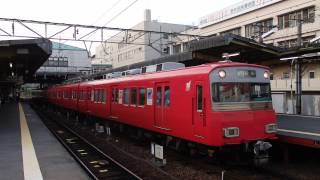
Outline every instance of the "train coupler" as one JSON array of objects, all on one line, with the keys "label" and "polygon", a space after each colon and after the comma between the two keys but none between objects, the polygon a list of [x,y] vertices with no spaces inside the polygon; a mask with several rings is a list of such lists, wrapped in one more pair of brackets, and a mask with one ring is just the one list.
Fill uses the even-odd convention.
[{"label": "train coupler", "polygon": [[265,142],[260,140],[256,142],[253,147],[254,158],[253,160],[255,165],[262,165],[268,163],[269,159],[269,155],[268,151],[272,146],[269,142]]}]

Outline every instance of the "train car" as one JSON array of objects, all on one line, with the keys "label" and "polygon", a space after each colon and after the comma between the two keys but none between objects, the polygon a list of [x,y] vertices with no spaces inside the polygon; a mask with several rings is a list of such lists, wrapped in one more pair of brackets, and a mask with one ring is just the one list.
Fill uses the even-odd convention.
[{"label": "train car", "polygon": [[83,114],[87,115],[91,114],[89,112],[88,105],[91,100],[91,90],[90,86],[87,85],[87,82],[81,82],[83,83],[79,83],[79,87],[78,94],[79,92],[78,103],[78,112]]},{"label": "train car", "polygon": [[[169,137],[177,141],[184,141],[194,143],[215,151],[223,148],[230,148],[243,146],[247,151],[254,152],[256,156],[270,148],[271,144],[263,141],[275,139],[276,126],[275,121],[275,114],[272,107],[269,73],[269,68],[262,66],[228,62],[221,62],[180,69],[136,75],[111,79],[87,82],[80,84],[78,88],[87,93],[87,98],[83,100],[78,111],[87,112],[93,116],[125,124]],[[63,87],[64,92],[70,91],[71,85]],[[64,101],[63,107],[70,107],[68,103]]]},{"label": "train car", "polygon": [[91,91],[91,98],[88,102],[88,110],[91,115],[102,118],[108,118],[110,115],[110,98],[112,97],[107,95],[108,89],[106,84],[104,83],[99,83],[99,81],[95,81],[91,82],[88,82],[85,87]]}]

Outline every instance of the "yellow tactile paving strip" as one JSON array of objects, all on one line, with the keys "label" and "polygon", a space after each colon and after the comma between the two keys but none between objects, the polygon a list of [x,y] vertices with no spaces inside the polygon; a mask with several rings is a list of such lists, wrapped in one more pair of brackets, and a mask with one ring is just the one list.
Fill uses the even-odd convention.
[{"label": "yellow tactile paving strip", "polygon": [[29,130],[26,120],[22,105],[19,102],[19,113],[20,121],[21,135],[22,151],[23,159],[24,179],[27,180],[43,180],[43,178],[39,165],[36,155],[31,136]]}]

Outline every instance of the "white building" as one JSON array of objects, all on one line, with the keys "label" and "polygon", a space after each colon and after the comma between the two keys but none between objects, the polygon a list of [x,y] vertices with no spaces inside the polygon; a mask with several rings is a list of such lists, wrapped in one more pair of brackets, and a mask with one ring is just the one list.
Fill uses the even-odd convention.
[{"label": "white building", "polygon": [[[168,44],[170,44],[171,39],[167,35],[163,34],[158,34],[152,33],[150,37],[148,33],[139,32],[126,34],[125,32],[122,32],[118,34],[107,40],[107,42],[101,45],[96,48],[96,52],[95,61],[106,64],[107,63],[111,64],[113,68],[120,67],[144,61],[155,59],[164,55],[168,54],[170,50]],[[144,30],[164,32],[170,33],[175,32],[181,32],[191,28],[191,26],[158,22],[159,21],[151,20],[151,11],[146,9],[144,16],[144,20],[130,29],[135,29]],[[149,44],[152,43],[152,47],[144,44]],[[119,43],[107,43],[109,42],[121,42]]]},{"label": "white building", "polygon": [[320,23],[319,25],[320,18],[319,14],[320,0],[244,0],[236,4],[221,10],[200,18],[199,29],[191,33],[193,33],[210,36],[215,35],[222,35],[227,33],[231,33],[258,40],[259,36],[260,36],[274,28],[274,32],[262,39],[265,44],[272,44],[278,46],[287,47],[294,46],[297,41],[297,25],[299,20],[303,23],[302,28],[302,37],[305,42],[317,36],[320,36]]},{"label": "white building", "polygon": [[52,54],[46,62],[37,70],[36,75],[39,76],[75,76],[81,74],[89,74],[91,70],[91,60],[88,56],[88,52],[84,49],[56,42],[52,42]]},{"label": "white building", "polygon": [[[318,37],[320,37],[320,0],[244,0],[238,3],[200,18],[199,27],[198,29],[186,31],[186,33],[208,36],[215,36],[230,33],[253,39],[257,41],[261,40],[265,43],[286,48],[297,46],[298,30],[298,23],[302,22],[302,45],[306,46]],[[274,94],[274,105],[277,112],[284,113],[292,113],[295,102],[292,97],[291,93],[295,91],[295,71],[294,66],[291,66],[290,62],[283,62],[275,65],[270,65],[272,72],[271,88]],[[320,108],[319,104],[320,100],[320,65],[319,61],[312,61],[303,63],[302,80],[302,113],[306,115],[320,115]],[[177,49],[177,54],[183,45],[177,45],[172,49]]]}]

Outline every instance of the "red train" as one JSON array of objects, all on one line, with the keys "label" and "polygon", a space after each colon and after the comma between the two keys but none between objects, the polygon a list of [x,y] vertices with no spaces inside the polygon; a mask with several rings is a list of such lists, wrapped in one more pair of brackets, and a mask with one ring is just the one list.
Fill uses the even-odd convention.
[{"label": "red train", "polygon": [[134,75],[110,79],[92,81],[52,87],[48,89],[48,99],[51,103],[82,114],[98,117],[107,121],[125,124],[150,132],[163,135],[177,141],[182,141],[205,147],[212,152],[233,147],[244,147],[248,151],[254,152],[256,156],[264,154],[271,145],[263,140],[275,139],[276,126],[275,121],[275,114],[272,108],[269,74],[269,69],[263,66],[229,62],[220,62],[210,64],[159,72]]}]

